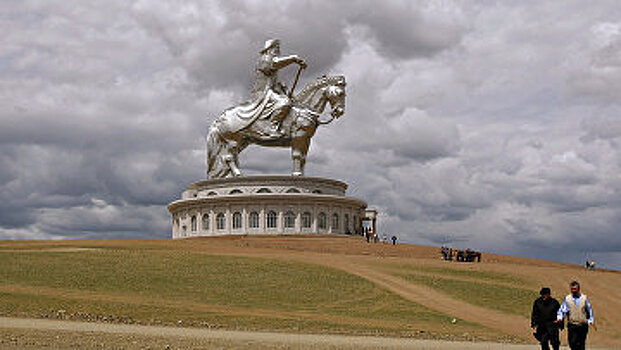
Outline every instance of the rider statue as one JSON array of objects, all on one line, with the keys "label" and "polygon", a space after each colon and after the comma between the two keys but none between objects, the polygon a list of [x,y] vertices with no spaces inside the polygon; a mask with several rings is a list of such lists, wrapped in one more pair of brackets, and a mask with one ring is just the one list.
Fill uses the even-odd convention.
[{"label": "rider statue", "polygon": [[[267,147],[285,147],[291,149],[292,166],[292,176],[303,176],[306,159],[312,137],[319,126],[327,124],[340,117],[344,112],[346,95],[345,90],[345,77],[341,75],[319,77],[315,81],[311,81],[294,96],[293,92],[303,69],[306,68],[306,62],[297,55],[280,56],[280,41],[273,39],[265,42],[255,69],[255,81],[249,98],[242,104],[228,108],[215,118],[209,129],[209,133],[206,140],[207,156],[207,173],[209,178],[221,178],[241,175],[238,162],[238,154],[251,144]],[[278,71],[294,63],[299,66],[292,88],[288,90],[278,78]],[[329,105],[331,119],[319,120]]]},{"label": "rider statue", "polygon": [[268,137],[274,139],[284,136],[280,129],[280,124],[290,111],[292,104],[290,97],[287,92],[286,86],[278,78],[278,70],[288,66],[293,63],[299,64],[302,69],[306,68],[306,64],[304,60],[296,55],[280,57],[280,41],[276,39],[266,40],[264,47],[260,52],[260,58],[256,66],[255,71],[256,72],[254,86],[251,92],[248,103],[253,104],[263,101],[266,102],[264,113],[260,118],[270,120],[271,126]]}]

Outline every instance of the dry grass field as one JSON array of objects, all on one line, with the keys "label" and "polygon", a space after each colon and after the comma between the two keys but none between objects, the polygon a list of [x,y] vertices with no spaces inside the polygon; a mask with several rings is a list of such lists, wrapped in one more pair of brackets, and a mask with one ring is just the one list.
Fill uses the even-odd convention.
[{"label": "dry grass field", "polygon": [[610,271],[585,271],[581,267],[546,261],[485,254],[481,263],[461,263],[440,261],[439,248],[408,245],[368,244],[361,238],[344,236],[232,236],[178,240],[149,240],[0,242],[0,316],[46,318],[129,324],[164,325],[203,328],[304,333],[395,336],[427,339],[492,341],[522,343],[532,342],[528,321],[531,304],[541,285],[551,286],[555,297],[560,298],[567,291],[567,281],[578,279],[592,302],[599,329],[590,333],[590,344],[609,347],[621,347],[621,334],[617,326],[621,320],[621,273]]}]

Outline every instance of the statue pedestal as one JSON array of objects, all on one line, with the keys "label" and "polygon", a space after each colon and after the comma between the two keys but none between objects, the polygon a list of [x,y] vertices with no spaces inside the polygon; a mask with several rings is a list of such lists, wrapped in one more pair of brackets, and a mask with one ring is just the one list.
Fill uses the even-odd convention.
[{"label": "statue pedestal", "polygon": [[182,198],[169,204],[168,209],[172,216],[172,238],[237,234],[352,234],[361,232],[361,223],[365,216],[366,202],[356,198],[346,196],[347,184],[337,180],[314,177],[270,176],[245,176],[241,177],[206,180],[190,184],[182,194]]}]

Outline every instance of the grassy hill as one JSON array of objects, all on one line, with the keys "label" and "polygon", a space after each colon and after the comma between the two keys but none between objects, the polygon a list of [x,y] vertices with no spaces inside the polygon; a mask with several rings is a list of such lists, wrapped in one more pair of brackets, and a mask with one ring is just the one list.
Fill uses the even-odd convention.
[{"label": "grassy hill", "polygon": [[568,280],[579,278],[592,301],[600,330],[592,334],[592,344],[621,346],[621,334],[616,329],[621,303],[615,298],[621,285],[621,273],[601,271],[586,272],[580,267],[544,261],[484,254],[482,263],[461,263],[440,261],[438,248],[407,245],[368,244],[358,237],[334,236],[291,236],[267,237],[238,236],[234,237],[200,238],[177,241],[151,240],[0,242],[0,315],[68,319],[141,324],[173,324],[182,326],[319,333],[368,334],[456,340],[496,340],[518,342],[530,342],[527,319],[533,299],[542,285],[550,286],[557,297],[566,292]]}]

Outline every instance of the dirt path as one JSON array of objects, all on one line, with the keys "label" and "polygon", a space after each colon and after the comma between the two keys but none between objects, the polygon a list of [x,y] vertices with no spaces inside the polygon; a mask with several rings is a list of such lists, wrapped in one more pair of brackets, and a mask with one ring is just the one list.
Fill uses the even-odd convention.
[{"label": "dirt path", "polygon": [[[530,322],[526,318],[514,315],[504,313],[474,305],[451,297],[434,289],[421,285],[410,283],[405,280],[365,266],[357,265],[349,265],[341,267],[346,271],[364,278],[409,300],[420,304],[430,309],[458,318],[485,326],[491,329],[496,329],[505,333],[522,338],[526,335],[530,336],[529,329],[525,326]],[[517,324],[524,324],[525,327],[521,329],[514,326]]]},{"label": "dirt path", "polygon": [[[146,336],[150,338],[163,338],[174,344],[175,339],[183,338],[197,340],[219,340],[218,348],[230,344],[238,348],[250,348],[278,346],[284,348],[310,348],[317,349],[330,348],[349,349],[372,348],[411,349],[425,349],[434,350],[451,348],[459,350],[478,349],[504,349],[511,350],[532,349],[533,345],[520,345],[493,343],[469,343],[393,338],[352,336],[305,334],[212,330],[192,328],[129,325],[80,322],[36,319],[28,319],[0,317],[0,331],[17,330],[22,331],[37,330],[84,333],[84,337],[94,334],[127,335]],[[118,343],[118,338],[107,338],[111,341],[115,339],[117,343],[108,344],[113,347],[123,345]],[[11,346],[9,342],[1,345]],[[16,349],[21,346],[15,344]]]},{"label": "dirt path", "polygon": [[[408,300],[424,306],[432,310],[493,329],[508,335],[527,340],[532,338],[527,318],[508,314],[474,305],[454,298],[432,288],[408,282],[402,278],[394,276],[372,267],[372,261],[361,263],[361,257],[353,257],[325,254],[303,253],[297,252],[293,254],[283,253],[274,254],[270,252],[245,251],[243,256],[251,256],[291,260],[317,264],[333,268],[337,268],[368,280],[383,288],[393,292]],[[515,327],[516,324],[524,324],[523,328]]]}]

